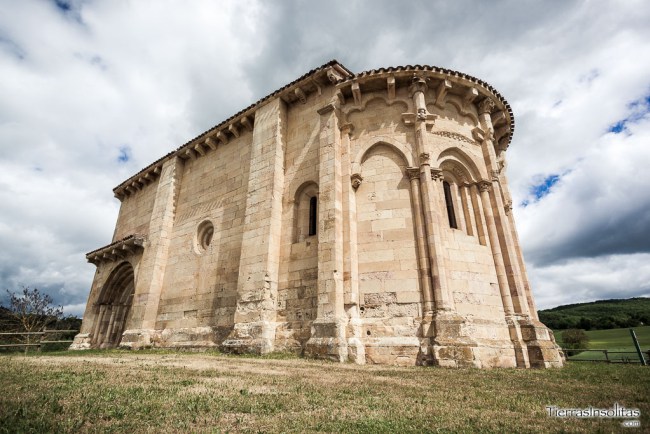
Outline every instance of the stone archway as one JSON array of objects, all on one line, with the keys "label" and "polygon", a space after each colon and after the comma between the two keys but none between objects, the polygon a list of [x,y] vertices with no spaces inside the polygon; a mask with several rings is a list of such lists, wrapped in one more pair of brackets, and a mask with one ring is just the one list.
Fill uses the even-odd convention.
[{"label": "stone archway", "polygon": [[130,263],[124,262],[114,269],[104,285],[100,294],[96,307],[96,321],[93,333],[92,346],[95,348],[113,348],[118,346],[126,323],[132,302],[135,287],[134,270]]}]

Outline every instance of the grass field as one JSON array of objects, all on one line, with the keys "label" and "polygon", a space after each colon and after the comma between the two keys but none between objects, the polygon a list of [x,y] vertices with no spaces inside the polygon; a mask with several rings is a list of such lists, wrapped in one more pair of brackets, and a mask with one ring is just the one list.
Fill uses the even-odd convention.
[{"label": "grass field", "polygon": [[300,359],[248,358],[211,354],[105,351],[101,352],[63,353],[33,356],[0,356],[0,432],[301,432],[310,431],[343,432],[610,432],[621,430],[621,419],[561,419],[548,416],[545,406],[611,408],[616,401],[627,408],[640,408],[642,429],[650,425],[650,368],[632,365],[573,363],[562,369],[538,370],[505,369],[485,370],[411,367],[361,366]]},{"label": "grass field", "polygon": [[[619,328],[621,329],[599,330],[587,331],[586,333],[590,339],[588,349],[606,349],[612,351],[623,351],[636,352],[634,345],[629,332],[629,328]],[[647,360],[647,351],[650,350],[650,326],[636,327],[634,329],[640,345],[645,354]],[[597,352],[583,352],[569,358],[573,360],[599,359],[605,360],[604,354]],[[638,361],[636,354],[611,354],[610,358],[618,359],[627,358],[633,361]],[[562,331],[554,332],[558,344],[562,345],[561,338]]]}]

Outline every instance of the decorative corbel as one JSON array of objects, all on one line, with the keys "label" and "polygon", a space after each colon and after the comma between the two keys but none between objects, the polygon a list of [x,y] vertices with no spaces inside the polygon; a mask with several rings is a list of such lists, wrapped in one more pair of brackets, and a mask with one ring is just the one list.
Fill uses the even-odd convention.
[{"label": "decorative corbel", "polygon": [[436,97],[435,106],[441,109],[444,109],[446,103],[446,99],[447,91],[452,88],[452,83],[448,80],[443,80],[438,87],[436,91]]},{"label": "decorative corbel", "polygon": [[228,143],[229,140],[226,134],[222,131],[218,131],[216,134],[216,138],[221,141],[224,145]]},{"label": "decorative corbel", "polygon": [[359,84],[357,82],[353,82],[351,86],[351,89],[356,106],[357,105],[361,105],[361,92]]},{"label": "decorative corbel", "polygon": [[217,145],[213,138],[209,137],[207,137],[204,142],[210,149],[215,150],[216,150]]},{"label": "decorative corbel", "polygon": [[351,175],[351,183],[352,187],[355,191],[358,189],[361,184],[363,180],[363,177],[358,173],[356,173]]},{"label": "decorative corbel", "polygon": [[249,131],[253,131],[253,124],[251,120],[248,116],[245,116],[241,118],[240,123]]},{"label": "decorative corbel", "polygon": [[306,103],[306,96],[304,92],[300,87],[296,87],[294,91],[294,93],[303,105],[304,104]]},{"label": "decorative corbel", "polygon": [[238,129],[234,124],[230,124],[228,128],[229,131],[237,138],[238,138],[240,134]]},{"label": "decorative corbel", "polygon": [[485,114],[489,114],[493,111],[496,106],[495,102],[491,99],[491,98],[487,97],[481,101],[478,106],[478,111],[479,115]]},{"label": "decorative corbel", "polygon": [[396,90],[395,81],[395,77],[391,75],[387,77],[387,84],[388,98],[391,100],[395,98]]}]

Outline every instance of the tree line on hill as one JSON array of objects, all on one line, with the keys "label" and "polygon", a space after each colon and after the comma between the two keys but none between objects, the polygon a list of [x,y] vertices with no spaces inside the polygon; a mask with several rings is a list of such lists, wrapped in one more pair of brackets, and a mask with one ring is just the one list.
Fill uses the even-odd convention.
[{"label": "tree line on hill", "polygon": [[642,297],[627,299],[617,299],[603,300],[587,303],[565,305],[550,309],[539,311],[539,318],[546,326],[554,330],[578,329],[589,330],[601,330],[618,328],[635,327],[646,325],[650,325],[650,298]]}]

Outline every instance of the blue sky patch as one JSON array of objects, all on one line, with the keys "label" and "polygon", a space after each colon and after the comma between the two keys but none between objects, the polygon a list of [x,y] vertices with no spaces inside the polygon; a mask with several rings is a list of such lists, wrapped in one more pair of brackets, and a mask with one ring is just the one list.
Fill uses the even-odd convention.
[{"label": "blue sky patch", "polygon": [[55,0],[55,3],[58,9],[59,8],[62,12],[66,13],[69,12],[72,8],[69,1],[63,0]]},{"label": "blue sky patch", "polygon": [[630,113],[627,117],[615,123],[608,128],[608,132],[618,134],[627,130],[627,126],[629,123],[633,123],[645,117],[650,111],[650,94],[631,103],[627,107]]},{"label": "blue sky patch", "polygon": [[123,164],[127,162],[131,159],[132,156],[132,152],[130,147],[126,145],[119,148],[119,153],[117,158],[117,162]]},{"label": "blue sky patch", "polygon": [[531,187],[530,194],[535,197],[531,200],[527,199],[523,201],[521,205],[525,207],[530,204],[538,201],[545,196],[549,194],[552,188],[560,179],[560,175],[556,174],[552,174],[545,178],[542,182]]}]

